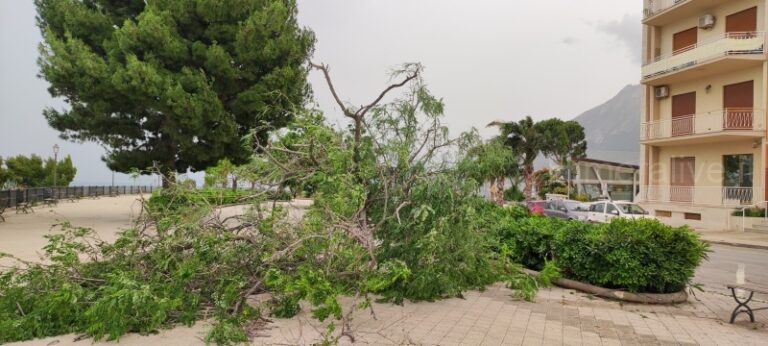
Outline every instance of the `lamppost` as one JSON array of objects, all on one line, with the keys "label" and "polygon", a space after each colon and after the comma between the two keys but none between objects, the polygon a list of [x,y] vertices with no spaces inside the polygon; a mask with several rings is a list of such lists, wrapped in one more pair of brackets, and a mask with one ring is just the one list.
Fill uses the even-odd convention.
[{"label": "lamppost", "polygon": [[[58,194],[57,187],[57,156],[60,148],[58,144],[55,144],[53,147],[54,156],[53,177],[53,182],[55,194],[56,195]],[[56,198],[56,196],[53,197]]]}]

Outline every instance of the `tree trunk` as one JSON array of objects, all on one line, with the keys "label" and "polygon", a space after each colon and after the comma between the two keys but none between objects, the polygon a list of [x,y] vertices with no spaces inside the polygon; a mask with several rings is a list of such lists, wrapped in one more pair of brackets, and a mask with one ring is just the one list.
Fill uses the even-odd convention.
[{"label": "tree trunk", "polygon": [[501,176],[503,177],[499,177],[496,179],[497,189],[497,198],[496,202],[499,206],[503,206],[504,204],[505,179],[505,177]]},{"label": "tree trunk", "polygon": [[523,168],[524,180],[524,193],[526,200],[533,200],[533,193],[532,189],[534,184],[534,171],[532,166],[527,166]]},{"label": "tree trunk", "polygon": [[488,184],[489,182],[489,188],[490,200],[495,203],[496,203],[498,199],[497,194],[497,186],[494,178],[490,178]]},{"label": "tree trunk", "polygon": [[175,175],[171,172],[165,172],[163,173],[162,174],[162,187],[163,189],[167,189],[171,187],[175,184]]},{"label": "tree trunk", "polygon": [[360,181],[362,181],[359,174],[359,167],[361,159],[360,154],[360,150],[362,139],[362,132],[363,120],[361,115],[359,115],[354,117],[354,131],[353,164],[353,172],[356,178]]},{"label": "tree trunk", "polygon": [[238,186],[237,177],[233,176],[232,181],[232,187],[233,191],[236,191]]}]

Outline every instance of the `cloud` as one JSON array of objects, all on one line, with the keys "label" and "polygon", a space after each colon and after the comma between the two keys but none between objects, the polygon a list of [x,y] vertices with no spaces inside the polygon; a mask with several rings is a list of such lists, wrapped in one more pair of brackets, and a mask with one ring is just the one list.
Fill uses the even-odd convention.
[{"label": "cloud", "polygon": [[572,45],[577,43],[579,41],[574,37],[568,36],[570,37],[566,37],[560,42],[566,45]]},{"label": "cloud", "polygon": [[598,31],[614,37],[620,43],[624,45],[633,62],[639,64],[641,61],[642,28],[640,14],[625,14],[621,20],[606,21],[598,22],[594,24]]}]

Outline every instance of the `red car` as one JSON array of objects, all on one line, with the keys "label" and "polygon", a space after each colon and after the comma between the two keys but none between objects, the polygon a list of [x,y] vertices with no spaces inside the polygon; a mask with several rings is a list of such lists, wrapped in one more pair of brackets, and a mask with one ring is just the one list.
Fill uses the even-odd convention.
[{"label": "red car", "polygon": [[544,215],[544,213],[546,206],[547,201],[542,201],[538,200],[540,201],[530,201],[526,202],[527,207],[531,214],[534,215]]}]

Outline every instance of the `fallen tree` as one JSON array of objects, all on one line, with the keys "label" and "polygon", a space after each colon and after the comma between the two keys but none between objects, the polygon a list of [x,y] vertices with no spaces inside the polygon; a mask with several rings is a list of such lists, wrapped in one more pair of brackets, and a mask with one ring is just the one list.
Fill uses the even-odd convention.
[{"label": "fallen tree", "polygon": [[[488,229],[499,213],[506,212],[477,196],[479,182],[472,179],[471,165],[457,165],[469,148],[481,142],[475,132],[452,137],[442,122],[443,102],[429,93],[421,77],[422,66],[411,63],[395,73],[395,81],[361,108],[341,102],[326,65],[313,64],[326,78],[333,95],[352,125],[346,129],[332,129],[316,111],[297,109],[294,123],[264,141],[249,135],[247,145],[255,149],[249,175],[262,190],[234,200],[250,200],[248,213],[226,217],[210,217],[217,204],[234,199],[209,196],[177,186],[155,194],[136,224],[111,244],[97,239],[91,230],[64,224],[48,238],[45,264],[20,261],[0,274],[0,343],[66,333],[78,333],[98,338],[116,339],[128,332],[148,333],[177,324],[192,324],[204,318],[215,321],[205,341],[222,345],[246,341],[268,316],[289,317],[299,312],[301,300],[311,303],[313,316],[321,320],[330,319],[325,341],[333,342],[344,336],[354,340],[350,318],[352,310],[369,307],[373,297],[398,303],[405,299],[428,300],[461,295],[467,289],[480,288],[495,281],[507,281],[529,300],[539,285],[503,254]],[[278,191],[288,186],[310,188],[315,192],[312,205],[298,222],[287,219],[287,211],[277,203]],[[247,304],[248,297],[268,291],[272,298],[263,304]],[[341,294],[355,297],[353,306],[344,311],[338,299]]]}]

